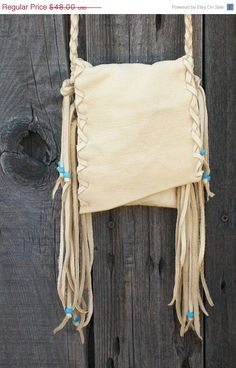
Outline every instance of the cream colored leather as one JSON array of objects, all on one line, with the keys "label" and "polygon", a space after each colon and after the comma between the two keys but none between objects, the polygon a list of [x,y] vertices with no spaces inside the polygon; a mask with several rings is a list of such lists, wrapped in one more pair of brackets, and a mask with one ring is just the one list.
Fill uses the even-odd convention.
[{"label": "cream colored leather", "polygon": [[81,59],[77,59],[75,74],[75,103],[78,115],[79,133],[78,159],[79,165],[78,179],[80,184],[79,197],[81,206],[80,213],[85,213],[101,211],[129,204],[137,204],[170,207],[176,207],[175,187],[199,181],[200,177],[196,166],[199,159],[193,156],[194,144],[192,137],[192,119],[189,111],[192,95],[186,87],[186,68],[184,62],[185,56],[176,60],[157,62],[152,65],[140,64],[105,64],[94,67]]},{"label": "cream colored leather", "polygon": [[150,206],[167,207],[172,208],[176,208],[176,187],[172,189],[166,190],[152,195],[127,204],[128,205],[137,205]]}]

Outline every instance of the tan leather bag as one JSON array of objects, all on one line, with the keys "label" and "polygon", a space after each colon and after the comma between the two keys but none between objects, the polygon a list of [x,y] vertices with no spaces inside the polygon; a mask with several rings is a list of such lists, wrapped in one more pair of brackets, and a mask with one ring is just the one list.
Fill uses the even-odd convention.
[{"label": "tan leather bag", "polygon": [[[65,319],[55,331],[59,331],[71,317],[82,337],[82,328],[88,324],[92,313],[91,269],[93,260],[93,242],[91,213],[111,209],[119,206],[136,204],[178,208],[178,215],[176,229],[176,271],[174,293],[172,303],[176,302],[177,315],[181,324],[181,336],[191,325],[200,334],[199,309],[207,313],[203,304],[199,285],[201,281],[209,303],[213,305],[205,282],[203,262],[205,243],[204,186],[208,196],[213,196],[209,188],[210,174],[208,162],[208,146],[207,115],[204,91],[200,85],[200,79],[194,75],[194,66],[192,54],[192,22],[190,14],[185,16],[185,55],[177,60],[157,62],[151,65],[141,64],[106,64],[95,66],[77,57],[78,15],[71,18],[71,78],[63,83],[61,91],[63,95],[63,111],[61,157],[58,166],[60,176],[55,189],[62,184],[61,245],[59,263],[58,292],[65,310]],[[80,211],[81,235],[78,230],[79,215]]]}]

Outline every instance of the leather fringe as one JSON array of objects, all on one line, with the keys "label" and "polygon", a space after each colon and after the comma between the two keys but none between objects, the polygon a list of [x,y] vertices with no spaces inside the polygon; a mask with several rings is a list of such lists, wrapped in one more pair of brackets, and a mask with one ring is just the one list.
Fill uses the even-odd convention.
[{"label": "leather fringe", "polygon": [[204,291],[206,299],[211,307],[214,305],[210,295],[205,278],[204,269],[205,240],[205,197],[204,193],[205,191],[208,199],[214,195],[210,190],[210,174],[209,161],[208,138],[208,123],[205,96],[204,91],[200,85],[200,80],[196,79],[198,98],[198,107],[201,126],[201,140],[204,146],[200,153],[202,161],[203,176],[201,181],[183,186],[177,188],[177,212],[176,235],[175,281],[172,301],[169,305],[175,305],[177,316],[181,326],[179,335],[183,336],[188,329],[191,328],[196,331],[197,335],[201,338],[200,325],[200,311],[208,316],[202,297],[201,286]]},{"label": "leather fringe", "polygon": [[63,84],[61,91],[63,95],[62,130],[61,155],[58,165],[58,170],[60,175],[55,185],[53,192],[53,198],[58,188],[62,187],[61,205],[60,246],[58,264],[58,273],[57,288],[59,296],[65,312],[65,317],[59,325],[54,331],[54,334],[62,330],[70,319],[75,327],[80,333],[82,344],[84,341],[83,329],[89,322],[93,312],[93,298],[92,289],[91,272],[93,261],[93,239],[92,218],[92,214],[85,214],[79,215],[79,211],[76,143],[77,145],[77,120],[73,98],[74,90],[72,80],[66,80]]}]

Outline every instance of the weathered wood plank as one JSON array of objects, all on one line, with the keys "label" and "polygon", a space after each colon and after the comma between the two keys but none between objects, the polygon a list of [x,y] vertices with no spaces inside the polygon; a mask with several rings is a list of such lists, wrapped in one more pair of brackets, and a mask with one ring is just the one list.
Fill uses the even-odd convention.
[{"label": "weathered wood plank", "polygon": [[0,322],[1,326],[0,339],[0,367],[22,367],[26,368],[37,367],[44,368],[87,367],[86,351],[79,344],[79,335],[69,328],[54,338],[52,332],[63,316],[63,312],[56,293],[56,277],[59,223],[58,219],[59,201],[55,203],[54,218],[52,214],[51,190],[56,177],[56,166],[54,162],[57,157],[60,143],[61,109],[61,99],[59,90],[62,82],[68,74],[68,60],[65,41],[69,31],[63,16],[51,16],[5,15],[0,17],[0,62],[1,66],[0,123],[0,240],[0,303],[1,313]]},{"label": "weathered wood plank", "polygon": [[[95,310],[94,315],[95,362],[95,368],[122,368],[169,367],[203,367],[202,345],[191,333],[184,339],[179,337],[179,327],[172,309],[167,307],[172,295],[174,271],[174,237],[176,214],[174,210],[138,207],[128,207],[93,215],[95,235],[95,260],[93,272]],[[168,58],[175,59],[183,54],[183,18],[179,16],[167,16],[137,15],[133,16],[117,15],[86,16],[86,40],[87,60],[93,64],[116,62],[139,62],[150,63]],[[201,72],[202,56],[202,30],[201,17],[199,16],[194,19],[196,27],[195,36],[195,49],[197,65],[197,70]]]},{"label": "weathered wood plank", "polygon": [[[236,336],[233,316],[235,301],[235,271],[233,261],[235,257],[235,201],[233,189],[235,185],[234,171],[235,163],[234,138],[236,133],[233,121],[235,114],[235,86],[232,82],[236,46],[233,41],[236,29],[235,17],[217,16],[207,16],[205,23],[205,64],[202,66],[202,25],[200,16],[194,17],[195,27],[195,37],[196,69],[200,75],[204,65],[210,124],[210,144],[211,148],[213,181],[212,185],[217,197],[208,204],[208,221],[207,276],[216,306],[211,312],[211,317],[206,320],[204,357],[201,344],[191,334],[182,340],[178,335],[178,325],[172,309],[167,307],[173,286],[175,210],[136,207],[119,209],[94,215],[95,240],[94,288],[95,294],[94,343],[93,347],[93,328],[88,329],[89,343],[84,347],[80,347],[78,335],[70,327],[54,338],[51,331],[63,314],[56,293],[56,277],[58,242],[58,222],[59,200],[54,204],[54,219],[52,215],[51,189],[56,175],[54,162],[59,148],[61,99],[58,92],[62,81],[68,74],[67,50],[68,32],[68,19],[60,16],[0,16],[1,63],[0,130],[0,301],[1,308],[0,367],[77,367],[116,368],[175,367],[226,367],[233,368],[236,364],[234,355]],[[110,62],[148,62],[177,57],[182,54],[183,25],[181,16],[89,16],[81,18],[80,55],[95,64]]]},{"label": "weathered wood plank", "polygon": [[236,178],[235,174],[236,160],[236,147],[235,143],[236,131],[235,119],[236,113],[236,75],[235,71],[236,45],[235,39],[236,31],[236,16],[205,16],[205,84],[208,101],[210,143],[211,155],[212,187],[217,196],[208,204],[208,219],[206,268],[209,285],[215,305],[213,309],[209,311],[211,316],[206,319],[205,340],[205,368],[221,368],[225,367],[232,368],[236,366],[236,327],[235,316],[236,294],[236,270],[235,266],[236,252],[236,223],[235,219],[236,207]]}]

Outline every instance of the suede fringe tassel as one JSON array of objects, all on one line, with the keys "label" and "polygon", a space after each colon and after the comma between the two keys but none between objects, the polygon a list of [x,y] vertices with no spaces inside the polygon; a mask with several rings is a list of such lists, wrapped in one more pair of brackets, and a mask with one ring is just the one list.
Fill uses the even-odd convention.
[{"label": "suede fringe tassel", "polygon": [[61,205],[60,238],[60,245],[58,265],[58,277],[57,286],[58,294],[64,309],[65,316],[61,323],[53,332],[56,333],[65,327],[65,326],[70,319],[75,327],[80,333],[82,344],[84,341],[83,329],[89,322],[93,312],[93,300],[91,274],[94,246],[93,239],[92,218],[91,214],[79,214],[79,202],[78,197],[77,156],[77,118],[74,100],[74,61],[77,50],[76,42],[78,22],[71,23],[71,40],[73,44],[71,47],[71,78],[64,81],[61,90],[63,96],[62,113],[61,156],[58,162],[58,168],[59,176],[53,191],[53,198],[58,188],[62,188]]},{"label": "suede fringe tassel", "polygon": [[206,283],[204,271],[205,235],[205,191],[208,199],[214,195],[210,190],[210,170],[208,160],[209,155],[208,150],[208,124],[205,95],[198,78],[196,77],[198,110],[200,119],[200,140],[204,146],[200,151],[203,171],[202,180],[196,183],[190,184],[177,188],[177,209],[178,213],[176,227],[176,248],[175,271],[175,282],[173,294],[173,298],[170,305],[175,303],[177,316],[181,325],[180,334],[182,337],[188,329],[192,328],[201,339],[200,324],[200,310],[208,317],[208,313],[204,305],[201,290],[201,284],[204,291],[206,299],[211,307],[213,303]]}]

